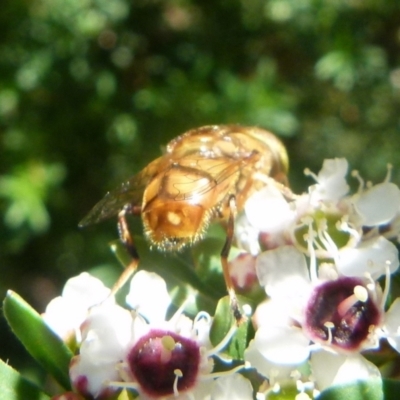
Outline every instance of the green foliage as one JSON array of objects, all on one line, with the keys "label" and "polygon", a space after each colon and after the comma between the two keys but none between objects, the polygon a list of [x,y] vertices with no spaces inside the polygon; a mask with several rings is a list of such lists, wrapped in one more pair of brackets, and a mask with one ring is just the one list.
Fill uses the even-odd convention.
[{"label": "green foliage", "polygon": [[[218,346],[225,338],[232,327],[236,326],[236,322],[232,314],[229,297],[225,296],[218,302],[213,322],[210,333],[210,339],[214,346]],[[236,360],[244,360],[244,352],[250,341],[250,339],[254,337],[254,331],[251,324],[251,320],[247,319],[242,322],[237,328],[234,335],[225,348],[224,351],[228,356]],[[239,302],[244,305],[243,299],[239,296]]]},{"label": "green foliage", "polygon": [[26,223],[33,232],[41,232],[49,228],[50,218],[44,203],[48,195],[48,191],[54,186],[58,185],[63,178],[64,174],[64,168],[61,164],[45,165],[33,163],[28,166],[23,165],[13,174],[0,176],[0,197],[4,197],[8,200],[9,206],[5,213],[4,220],[6,225],[13,229],[17,229]]},{"label": "green foliage", "polygon": [[3,309],[4,315],[15,336],[19,339],[32,356],[66,389],[70,389],[69,374],[68,369],[72,354],[63,341],[53,332],[39,315],[18,295],[10,291],[5,299],[3,303]]},{"label": "green foliage", "polygon": [[20,374],[2,361],[0,359],[0,399],[5,400],[21,400],[25,399],[40,400],[48,400],[51,398],[44,393],[37,387],[33,384],[27,380],[23,378]]},{"label": "green foliage", "polygon": [[365,381],[355,382],[354,384],[332,387],[322,392],[318,399],[325,400],[330,400],[343,399],[345,398],[349,400],[380,400],[387,399],[382,390],[382,384],[380,380],[371,380],[369,381]]}]

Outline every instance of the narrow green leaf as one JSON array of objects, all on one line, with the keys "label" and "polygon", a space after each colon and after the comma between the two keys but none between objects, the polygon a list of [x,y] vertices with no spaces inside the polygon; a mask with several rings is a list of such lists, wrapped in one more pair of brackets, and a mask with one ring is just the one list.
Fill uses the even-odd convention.
[{"label": "narrow green leaf", "polygon": [[351,400],[381,400],[385,399],[382,388],[382,381],[379,379],[374,379],[367,381],[360,381],[347,385],[333,386],[321,392],[320,397],[319,395],[318,400],[344,400],[342,399]]},{"label": "narrow green leaf", "polygon": [[[218,303],[210,333],[210,339],[213,345],[216,346],[225,338],[232,326],[236,324],[230,304],[229,296],[224,296]],[[250,319],[248,319],[239,326],[230,342],[223,352],[237,360],[244,360],[244,352],[247,347],[249,342],[254,336],[254,331]],[[242,303],[240,295],[238,297],[239,302]]]},{"label": "narrow green leaf", "polygon": [[22,343],[30,354],[66,389],[70,389],[70,384],[68,371],[70,360],[73,354],[60,338],[47,326],[39,314],[17,294],[9,290],[3,303],[3,311],[7,321],[14,333]]},{"label": "narrow green leaf", "polygon": [[51,398],[43,392],[35,385],[20,375],[20,373],[15,370],[1,360],[0,361],[0,399],[9,400],[23,400],[27,399],[32,400],[48,400]]}]

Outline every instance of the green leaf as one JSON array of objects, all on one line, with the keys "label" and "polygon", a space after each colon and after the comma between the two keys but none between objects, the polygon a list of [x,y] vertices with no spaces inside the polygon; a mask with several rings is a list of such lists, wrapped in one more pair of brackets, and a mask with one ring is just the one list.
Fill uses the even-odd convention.
[{"label": "green leaf", "polygon": [[9,325],[14,333],[33,357],[66,389],[70,389],[70,384],[68,372],[70,360],[73,355],[69,349],[64,343],[47,325],[36,311],[17,294],[9,290],[3,303],[3,311]]},{"label": "green leaf", "polygon": [[36,386],[32,383],[20,375],[20,373],[15,370],[1,360],[0,361],[0,398],[8,400],[23,400],[27,399],[34,400],[48,400],[51,398],[43,392]]},{"label": "green leaf", "polygon": [[[230,304],[229,296],[224,296],[218,303],[210,333],[210,339],[213,345],[216,346],[225,338],[232,326],[236,324],[235,318],[234,318]],[[244,360],[244,352],[247,347],[249,342],[254,336],[254,331],[250,319],[248,319],[240,325],[236,331],[234,336],[225,349],[224,352],[236,360]],[[239,295],[238,297],[239,303],[243,304],[243,299]]]},{"label": "green leaf", "polygon": [[383,381],[383,385],[384,399],[387,400],[397,400],[399,399],[400,387],[400,382],[399,380],[389,379],[384,379]]},{"label": "green leaf", "polygon": [[[318,400],[344,400],[342,399],[351,400],[383,400],[386,396],[384,398],[382,387],[382,382],[379,378],[367,381],[360,381],[347,385],[333,386],[321,392],[320,397],[319,395]],[[398,391],[397,393],[397,399],[398,397]]]}]

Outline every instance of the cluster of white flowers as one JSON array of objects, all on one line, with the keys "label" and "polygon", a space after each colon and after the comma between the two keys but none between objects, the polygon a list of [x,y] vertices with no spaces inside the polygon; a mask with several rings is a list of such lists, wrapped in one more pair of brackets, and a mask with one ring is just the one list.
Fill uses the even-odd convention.
[{"label": "cluster of white flowers", "polygon": [[[269,392],[277,393],[284,385],[294,387],[304,399],[332,385],[366,379],[380,379],[379,369],[362,355],[363,351],[377,348],[383,337],[396,351],[400,352],[400,299],[395,300],[386,313],[385,308],[390,286],[390,275],[399,268],[398,248],[389,240],[398,240],[400,213],[400,189],[389,181],[389,172],[385,181],[374,186],[364,183],[358,174],[353,174],[360,184],[357,193],[350,194],[346,178],[348,166],[345,159],[326,160],[318,176],[308,172],[316,181],[305,195],[294,195],[267,180],[264,189],[254,194],[246,203],[244,212],[237,219],[235,231],[237,244],[245,252],[231,262],[233,280],[240,290],[260,284],[265,290],[265,300],[258,305],[252,317],[255,333],[244,354],[245,362],[222,373],[214,372],[214,361],[235,333],[234,326],[221,344],[213,348],[210,342],[209,333],[213,319],[208,313],[201,312],[192,320],[183,314],[185,304],[167,321],[166,316],[171,300],[164,280],[156,274],[140,271],[133,278],[126,300],[129,310],[118,305],[112,296],[100,303],[110,292],[96,279],[85,273],[68,281],[63,296],[50,303],[45,315],[49,325],[67,340],[72,333],[80,348],[79,354],[72,359],[70,375],[75,392],[85,399],[109,398],[122,389],[134,390],[141,399],[205,399],[220,400],[266,398]],[[250,366],[268,383],[256,388],[240,373]]]},{"label": "cluster of white flowers", "polygon": [[[192,320],[182,314],[185,304],[167,321],[166,314],[171,302],[165,281],[157,274],[139,270],[132,279],[126,300],[129,310],[118,305],[112,296],[105,301],[98,303],[98,297],[108,291],[98,279],[84,273],[68,281],[62,296],[55,299],[49,304],[44,317],[53,330],[66,340],[70,338],[70,331],[80,331],[74,339],[81,342],[79,354],[72,359],[70,367],[70,376],[72,384],[77,394],[64,394],[53,399],[104,399],[111,398],[122,389],[132,389],[138,394],[140,399],[187,399],[244,400],[253,398],[253,390],[251,382],[238,373],[245,365],[231,368],[228,372],[213,372],[214,360],[228,343],[236,331],[236,327],[232,328],[222,342],[216,347],[212,346],[208,336],[213,318],[207,313],[201,312]],[[87,284],[93,300],[89,305],[85,291],[74,290]],[[66,330],[65,327],[69,322],[72,329]],[[75,296],[69,296],[74,292]]]},{"label": "cluster of white flowers", "polygon": [[[346,159],[325,160],[318,176],[307,171],[317,182],[302,196],[286,196],[273,185],[268,185],[249,200],[240,219],[237,239],[240,245],[255,256],[255,272],[268,298],[258,306],[252,319],[257,333],[245,353],[245,359],[276,387],[295,377],[299,379],[299,371],[306,371],[300,379],[312,382],[316,389],[321,390],[333,385],[381,377],[378,368],[362,356],[361,351],[378,348],[380,338],[386,338],[393,348],[400,352],[400,299],[396,300],[385,314],[385,306],[390,284],[390,277],[399,267],[398,249],[389,239],[398,240],[398,220],[400,213],[400,189],[389,181],[389,174],[383,183],[366,186],[358,174],[354,173],[359,183],[359,190],[351,196],[346,178],[348,166]],[[379,277],[384,281],[384,292],[378,282]]]}]

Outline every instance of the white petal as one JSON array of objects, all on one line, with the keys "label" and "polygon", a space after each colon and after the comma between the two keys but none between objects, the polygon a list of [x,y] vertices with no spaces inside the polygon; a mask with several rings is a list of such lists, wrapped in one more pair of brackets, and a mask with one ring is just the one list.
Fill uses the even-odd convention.
[{"label": "white petal", "polygon": [[260,251],[259,238],[260,231],[251,225],[244,213],[243,213],[235,220],[235,232],[236,242],[238,247],[253,255],[257,255]]},{"label": "white petal", "polygon": [[271,379],[275,379],[279,381],[289,379],[293,370],[295,370],[298,364],[289,365],[291,364],[283,365],[274,363],[266,359],[260,352],[253,339],[245,351],[244,357],[245,361],[250,363],[251,367],[255,368],[257,372],[261,374],[265,377]]},{"label": "white petal", "polygon": [[66,341],[70,336],[75,334],[75,330],[77,330],[82,322],[83,322],[87,314],[87,310],[75,310],[71,309],[70,304],[67,300],[60,296],[50,301],[46,308],[45,312],[42,316],[47,325],[61,338]]},{"label": "white petal", "polygon": [[399,265],[398,251],[395,245],[385,238],[381,236],[362,243],[358,248],[340,250],[337,266],[338,270],[345,276],[354,276],[365,277],[366,273],[371,274],[373,279],[377,279],[386,273],[386,267],[388,266],[391,273],[395,272]]},{"label": "white petal", "polygon": [[339,354],[335,354],[324,350],[320,350],[312,353],[310,363],[313,375],[316,381],[316,385],[319,390],[323,390],[333,385],[338,385],[353,382],[357,380],[367,380],[381,377],[379,369],[373,364],[360,355],[354,355],[348,356]]},{"label": "white petal", "polygon": [[122,359],[131,340],[131,332],[132,318],[129,311],[115,304],[104,304],[92,308],[89,316],[82,327],[82,333],[83,341],[81,345],[80,352],[81,358],[92,359],[93,364],[99,364],[113,362],[117,362]]},{"label": "white petal", "polygon": [[250,381],[239,374],[235,373],[227,376],[219,378],[214,382],[213,387],[211,394],[211,400],[253,400],[253,389]]},{"label": "white petal", "polygon": [[257,329],[264,326],[270,327],[274,326],[275,327],[285,326],[289,325],[292,321],[290,309],[290,305],[280,300],[276,301],[269,299],[258,305],[254,313],[253,318],[253,323]]},{"label": "white petal", "polygon": [[173,327],[174,332],[184,337],[192,338],[193,334],[193,323],[192,319],[191,319],[185,315],[181,314],[172,320],[168,321],[170,326],[171,324]]},{"label": "white petal", "polygon": [[287,327],[262,327],[257,330],[254,340],[255,345],[263,356],[272,363],[281,364],[287,364],[291,365],[295,364],[299,364],[305,361],[309,355],[309,341],[304,334],[301,328],[285,326]]},{"label": "white petal", "polygon": [[116,363],[100,364],[93,364],[93,360],[82,359],[80,356],[75,356],[72,360],[69,371],[70,379],[73,385],[78,388],[82,383],[82,378],[86,380],[87,384],[87,388],[84,388],[95,398],[99,398],[101,392],[105,389],[107,382],[120,380],[116,367]]},{"label": "white petal", "polygon": [[383,328],[386,334],[387,339],[389,343],[396,351],[400,353],[400,298],[396,298],[390,307],[385,316],[385,323]]},{"label": "white petal", "polygon": [[107,303],[115,303],[114,297],[108,298],[110,291],[100,280],[87,273],[83,273],[78,276],[71,278],[66,282],[61,296],[57,297],[50,302],[47,306],[43,317],[45,321],[51,328],[55,332],[64,340],[68,340],[69,336],[79,329],[80,326],[87,316],[89,308],[102,302],[107,299]]},{"label": "white petal", "polygon": [[111,291],[111,290],[104,285],[102,281],[92,276],[88,273],[84,272],[79,275],[68,280],[62,292],[62,296],[72,302],[79,303],[82,308],[88,308],[105,300]]},{"label": "white petal", "polygon": [[251,225],[257,229],[263,232],[273,233],[282,230],[287,224],[293,220],[295,215],[294,213],[280,191],[276,187],[268,186],[262,189],[249,198],[245,205],[245,213]]},{"label": "white petal", "polygon": [[[182,393],[180,394],[176,397],[169,397],[168,400],[211,400],[211,396],[212,384],[210,381],[206,380],[199,380],[194,388],[188,393]],[[142,400],[141,398],[138,399]]]},{"label": "white petal", "polygon": [[339,199],[345,195],[348,191],[349,187],[345,178],[348,168],[348,163],[346,159],[342,158],[337,158],[333,159],[328,159],[324,160],[322,168],[318,175],[318,184],[314,188],[313,193],[317,194],[317,197],[323,200],[330,200],[334,201]]},{"label": "white petal", "polygon": [[149,272],[142,270],[135,274],[131,281],[130,290],[126,298],[126,302],[134,309],[152,323],[163,321],[165,318],[167,310],[171,302],[171,299],[168,293],[165,281],[158,274]]},{"label": "white petal", "polygon": [[[133,311],[132,315],[133,321],[131,330],[132,334],[132,344],[135,344],[141,338],[147,334],[148,334],[152,327],[141,315]],[[157,328],[162,329],[164,328],[167,323],[164,320],[164,325],[163,323],[159,324],[157,324]]]},{"label": "white petal", "polygon": [[384,224],[390,222],[395,216],[399,208],[400,200],[400,190],[396,185],[390,182],[383,182],[385,183],[378,184],[367,190],[362,193],[355,203],[356,210],[363,218],[363,226],[372,226]]},{"label": "white petal", "polygon": [[284,246],[279,248],[261,253],[257,258],[256,265],[257,275],[261,286],[264,286],[267,294],[272,297],[297,297],[309,292],[310,282],[307,265],[304,255],[292,246]]},{"label": "white petal", "polygon": [[80,349],[80,355],[74,358],[70,368],[70,376],[72,383],[78,386],[82,384],[82,377],[87,380],[87,390],[96,398],[104,388],[104,384],[109,381],[120,380],[116,366],[125,359],[130,341],[132,318],[130,312],[117,305],[108,303],[103,304],[92,308],[89,316],[82,326],[82,334],[83,340]]}]

